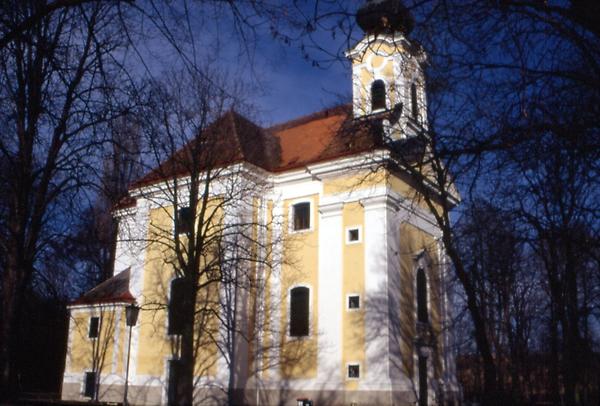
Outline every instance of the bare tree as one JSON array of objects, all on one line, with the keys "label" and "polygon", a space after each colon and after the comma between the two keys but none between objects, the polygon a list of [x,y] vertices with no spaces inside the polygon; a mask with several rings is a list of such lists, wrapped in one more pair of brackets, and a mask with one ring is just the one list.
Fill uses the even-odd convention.
[{"label": "bare tree", "polygon": [[[231,96],[237,90],[225,87],[227,81],[214,74],[209,76],[186,72],[174,72],[163,82],[156,82],[152,85],[145,129],[151,153],[159,165],[132,186],[133,197],[147,200],[154,209],[149,222],[147,246],[148,256],[158,269],[168,268],[173,279],[168,289],[168,280],[163,280],[157,292],[144,297],[146,307],[168,308],[174,355],[177,359],[177,377],[170,384],[171,401],[188,404],[193,402],[195,390],[202,389],[194,378],[207,374],[221,356],[229,368],[226,397],[235,404],[235,388],[243,388],[247,375],[250,346],[256,351],[257,331],[265,332],[266,324],[258,318],[261,292],[265,289],[265,278],[281,260],[273,256],[272,249],[281,242],[266,238],[268,228],[281,219],[267,219],[265,197],[268,190],[264,169],[268,169],[275,158],[277,145],[273,137],[234,111],[237,100]],[[215,348],[217,352],[213,353],[206,348]]]},{"label": "bare tree", "polygon": [[[21,316],[20,310],[23,296],[35,273],[36,262],[52,237],[51,226],[63,220],[56,212],[61,199],[76,195],[79,186],[84,184],[92,162],[81,158],[92,155],[99,136],[93,130],[118,112],[106,105],[115,89],[108,79],[107,67],[112,64],[108,57],[121,46],[111,29],[113,18],[112,8],[105,4],[96,3],[65,9],[42,19],[17,38],[2,48],[1,76],[0,81],[2,102],[0,151],[5,170],[2,174],[5,187],[3,196],[6,217],[0,243],[5,264],[2,274],[2,313],[0,339],[0,363],[2,367],[2,394],[10,397],[14,388],[14,356],[18,337],[15,333]],[[16,25],[22,16],[35,14],[37,2],[18,2],[15,12],[4,15]]]}]

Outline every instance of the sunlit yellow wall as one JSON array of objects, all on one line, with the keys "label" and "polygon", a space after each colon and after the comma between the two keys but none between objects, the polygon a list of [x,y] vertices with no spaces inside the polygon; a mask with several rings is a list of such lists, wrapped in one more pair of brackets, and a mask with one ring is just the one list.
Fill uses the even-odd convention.
[{"label": "sunlit yellow wall", "polygon": [[[413,351],[414,347],[412,339],[415,335],[415,326],[416,298],[415,287],[416,269],[415,256],[424,249],[431,259],[431,265],[428,269],[427,275],[429,302],[429,319],[438,341],[437,349],[441,349],[441,316],[440,312],[441,306],[438,253],[437,244],[433,236],[410,224],[405,223],[400,226],[401,287],[402,291],[400,298],[401,332],[402,338],[401,355],[406,373],[413,377],[414,370],[413,359],[414,355]],[[434,371],[437,378],[441,371],[441,357],[437,352],[434,356]]]},{"label": "sunlit yellow wall", "polygon": [[[294,233],[290,233],[289,227],[284,226],[284,246],[283,253],[285,261],[282,265],[282,295],[280,307],[282,318],[281,352],[282,359],[281,372],[284,377],[293,378],[316,378],[317,365],[318,305],[317,301],[318,293],[318,215],[319,195],[306,196],[312,200],[311,206],[313,223],[311,230]],[[289,290],[296,285],[310,286],[310,336],[301,338],[288,338],[289,326]],[[284,218],[288,220],[291,206],[295,201],[285,200],[284,205]]]},{"label": "sunlit yellow wall", "polygon": [[[392,191],[404,197],[408,202],[416,207],[429,211],[430,209],[425,201],[422,193],[419,193],[418,185],[413,181],[411,181],[409,176],[391,172],[379,167],[376,171],[366,170],[356,172],[350,175],[345,175],[323,180],[323,189],[324,195],[331,195],[358,191],[380,186],[386,186]],[[439,211],[440,207],[437,201],[433,200],[431,204]]]},{"label": "sunlit yellow wall", "polygon": [[[350,362],[359,362],[361,367],[361,376],[365,376],[368,367],[365,363],[365,328],[364,297],[365,285],[364,252],[364,235],[361,235],[361,243],[346,244],[346,235],[348,227],[359,226],[360,233],[364,233],[364,212],[362,206],[358,203],[344,204],[343,213],[343,240],[341,240],[343,257],[343,286],[342,297],[343,303],[341,303],[343,332],[342,337],[342,356],[343,362],[342,369],[342,376],[347,376],[346,365]],[[351,293],[360,295],[360,310],[348,310],[347,297]],[[346,389],[354,390],[358,388],[358,380],[346,380]]]},{"label": "sunlit yellow wall", "polygon": [[[71,347],[67,373],[81,373],[94,370],[101,374],[112,373],[123,373],[123,367],[122,357],[123,351],[123,335],[125,331],[125,325],[123,307],[104,306],[75,311],[70,321],[72,327],[70,335]],[[88,338],[90,317],[100,317],[98,338]],[[113,356],[115,348],[115,341],[118,330],[117,363],[113,368]]]},{"label": "sunlit yellow wall", "polygon": [[[146,250],[146,262],[144,268],[144,283],[142,294],[144,305],[140,317],[140,333],[138,355],[138,373],[156,376],[162,375],[165,371],[167,361],[176,357],[178,348],[176,338],[167,334],[167,318],[168,312],[166,306],[169,302],[170,286],[171,281],[175,276],[172,264],[175,260],[173,248],[173,207],[162,207],[150,210],[149,221],[148,238],[150,242]],[[215,345],[204,340],[201,335],[196,360],[195,375],[203,375],[214,376],[216,372],[216,359],[217,349]],[[209,298],[216,298],[219,289],[214,285],[209,288],[199,292],[199,301]],[[203,330],[216,328],[216,321],[209,321],[202,324]]]},{"label": "sunlit yellow wall", "polygon": [[350,175],[345,175],[329,179],[325,179],[323,182],[323,191],[324,195],[329,195],[343,193],[349,193],[347,192],[362,190],[385,184],[386,176],[386,172],[382,169],[375,171],[365,170],[354,173]]}]

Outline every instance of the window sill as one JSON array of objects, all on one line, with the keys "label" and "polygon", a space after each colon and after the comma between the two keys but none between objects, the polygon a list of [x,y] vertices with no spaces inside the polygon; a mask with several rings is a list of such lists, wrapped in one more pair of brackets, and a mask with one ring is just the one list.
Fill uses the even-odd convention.
[{"label": "window sill", "polygon": [[304,229],[296,230],[290,229],[289,232],[291,234],[303,234],[312,232],[315,230],[312,228],[307,228],[309,229]]}]

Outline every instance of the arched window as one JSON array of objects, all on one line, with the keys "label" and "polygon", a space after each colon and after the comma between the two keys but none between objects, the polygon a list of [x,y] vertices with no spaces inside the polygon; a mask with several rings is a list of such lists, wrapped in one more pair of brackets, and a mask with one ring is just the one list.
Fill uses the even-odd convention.
[{"label": "arched window", "polygon": [[426,274],[424,269],[420,267],[417,271],[416,289],[417,291],[417,314],[419,322],[428,323],[427,295],[427,287]]},{"label": "arched window", "polygon": [[185,284],[185,279],[181,277],[171,280],[170,296],[168,308],[168,334],[173,335],[178,334],[182,334],[183,330],[183,320],[184,306]]},{"label": "arched window", "polygon": [[417,91],[417,87],[415,83],[411,83],[411,105],[412,115],[414,119],[418,119],[418,102]]},{"label": "arched window", "polygon": [[290,336],[308,336],[309,332],[309,289],[306,287],[297,287],[290,290]]},{"label": "arched window", "polygon": [[375,80],[371,86],[371,91],[372,111],[380,109],[386,109],[386,91],[384,82],[381,80]]}]

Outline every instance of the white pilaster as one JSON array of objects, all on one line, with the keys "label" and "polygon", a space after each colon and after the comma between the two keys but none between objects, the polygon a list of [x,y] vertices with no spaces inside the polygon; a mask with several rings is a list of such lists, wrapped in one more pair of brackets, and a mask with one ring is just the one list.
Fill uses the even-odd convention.
[{"label": "white pilaster", "polygon": [[365,199],[362,203],[364,207],[364,220],[365,230],[364,234],[365,254],[365,327],[368,337],[366,348],[366,361],[364,379],[361,379],[361,388],[367,390],[385,390],[390,388],[389,335],[388,277],[388,253],[387,232],[388,226],[387,205],[388,197],[385,195]]},{"label": "white pilaster", "polygon": [[[287,220],[283,215],[284,210],[283,201],[280,199],[275,202],[273,207],[272,232],[272,237],[273,251],[272,256],[273,260],[272,267],[272,271],[269,276],[270,286],[271,304],[268,315],[265,316],[269,318],[269,324],[271,328],[269,332],[271,343],[276,343],[280,341],[281,327],[281,318],[280,301],[282,300],[281,283],[282,274],[283,238],[283,227],[287,225]],[[272,345],[268,352],[271,366],[268,371],[269,381],[276,382],[280,379],[280,365],[278,361],[280,358],[280,349],[278,345]]]},{"label": "white pilaster", "polygon": [[342,383],[342,302],[342,286],[343,280],[342,269],[342,253],[343,231],[342,211],[343,203],[332,203],[325,205],[320,205],[319,210],[320,214],[319,229],[318,308],[319,319],[318,344],[318,357],[317,380],[324,389],[338,389]]}]

